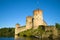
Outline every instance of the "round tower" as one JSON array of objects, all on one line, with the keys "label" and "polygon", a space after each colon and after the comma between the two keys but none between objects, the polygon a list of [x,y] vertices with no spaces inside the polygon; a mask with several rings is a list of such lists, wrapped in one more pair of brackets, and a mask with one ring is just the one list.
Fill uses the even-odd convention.
[{"label": "round tower", "polygon": [[19,37],[18,36],[18,34],[20,30],[20,24],[17,23],[15,26],[16,26],[15,31],[15,38]]},{"label": "round tower", "polygon": [[34,17],[33,15],[34,19],[34,23],[33,21],[34,25],[34,28],[38,28],[39,25],[43,25],[43,19],[42,10],[34,10]]},{"label": "round tower", "polygon": [[26,29],[28,29],[32,28],[32,17],[30,16],[29,15],[26,19]]}]

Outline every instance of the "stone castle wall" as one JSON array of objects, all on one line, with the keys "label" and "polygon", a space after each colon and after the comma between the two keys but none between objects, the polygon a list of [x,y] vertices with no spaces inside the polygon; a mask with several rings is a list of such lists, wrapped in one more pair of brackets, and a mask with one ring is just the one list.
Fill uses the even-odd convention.
[{"label": "stone castle wall", "polygon": [[22,29],[19,24],[16,24],[15,33],[15,38],[18,38],[18,34],[23,31],[27,30],[26,27],[22,27]]}]

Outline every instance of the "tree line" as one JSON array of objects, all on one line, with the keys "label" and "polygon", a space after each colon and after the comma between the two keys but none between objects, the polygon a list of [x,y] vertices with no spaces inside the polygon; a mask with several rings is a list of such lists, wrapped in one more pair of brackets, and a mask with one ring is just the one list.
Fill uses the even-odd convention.
[{"label": "tree line", "polygon": [[0,31],[0,37],[14,37],[15,32],[15,28],[1,28]]}]

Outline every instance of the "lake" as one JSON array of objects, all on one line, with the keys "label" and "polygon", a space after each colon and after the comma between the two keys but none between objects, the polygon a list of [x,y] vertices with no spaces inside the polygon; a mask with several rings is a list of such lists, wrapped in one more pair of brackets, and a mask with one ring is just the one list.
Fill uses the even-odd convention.
[{"label": "lake", "polygon": [[31,38],[25,37],[23,38],[16,38],[18,39],[12,38],[0,38],[0,40],[39,40],[35,38]]},{"label": "lake", "polygon": [[14,40],[14,38],[0,38],[0,40]]},{"label": "lake", "polygon": [[[42,39],[34,38],[25,37],[23,38],[16,38],[18,39],[12,38],[0,38],[0,40],[40,40]],[[51,39],[45,38],[42,40],[53,40]],[[57,40],[56,38],[55,40]],[[58,38],[58,40],[59,40],[59,39]]]}]

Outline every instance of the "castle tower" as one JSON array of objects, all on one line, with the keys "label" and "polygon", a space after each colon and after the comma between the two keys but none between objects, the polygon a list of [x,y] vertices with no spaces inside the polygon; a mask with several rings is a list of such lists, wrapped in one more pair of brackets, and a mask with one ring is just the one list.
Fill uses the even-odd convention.
[{"label": "castle tower", "polygon": [[18,33],[20,26],[20,24],[16,24],[15,33],[16,35]]},{"label": "castle tower", "polygon": [[34,25],[34,29],[38,28],[39,25],[43,25],[43,19],[42,10],[34,10],[34,17],[33,15],[34,19],[34,23],[33,21]]},{"label": "castle tower", "polygon": [[16,24],[15,33],[15,38],[19,37],[18,36],[18,33],[20,29],[20,24]]},{"label": "castle tower", "polygon": [[32,17],[30,16],[29,15],[26,19],[26,29],[31,29],[32,27]]}]

